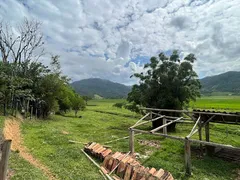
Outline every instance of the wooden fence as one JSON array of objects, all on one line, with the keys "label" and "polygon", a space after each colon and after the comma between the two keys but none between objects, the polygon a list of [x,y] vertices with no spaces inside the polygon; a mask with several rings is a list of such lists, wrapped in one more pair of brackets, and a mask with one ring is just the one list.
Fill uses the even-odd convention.
[{"label": "wooden fence", "polygon": [[[211,122],[215,123],[234,124],[239,125],[240,113],[234,113],[202,111],[194,111],[180,110],[160,109],[146,108],[142,108],[143,110],[147,110],[147,114],[138,121],[132,126],[129,129],[129,149],[131,153],[134,153],[134,133],[150,134],[154,135],[182,141],[185,143],[184,149],[185,155],[184,154],[185,159],[185,163],[186,173],[187,174],[191,175],[191,143],[196,143],[200,144],[201,155],[202,153],[202,145],[205,145],[207,147],[217,147],[235,150],[240,150],[240,148],[218,143],[210,142],[210,135],[209,130],[210,132],[209,123]],[[167,127],[173,123],[179,122],[183,122],[186,120],[192,121],[193,125],[191,132],[185,137],[173,136],[167,134]],[[136,128],[141,125],[156,121],[160,120],[163,122],[161,126],[155,128],[149,131],[138,129]],[[175,117],[164,115],[163,111],[164,112],[176,112],[185,114],[189,118],[183,117],[185,116],[179,117]],[[199,140],[191,139],[192,136],[198,132],[199,136]],[[206,140],[202,140],[202,131],[204,127]],[[158,133],[156,132],[163,129],[162,133]],[[214,117],[221,117],[219,120]],[[148,117],[151,119],[144,120]],[[153,113],[155,116],[154,118],[152,117]]]}]

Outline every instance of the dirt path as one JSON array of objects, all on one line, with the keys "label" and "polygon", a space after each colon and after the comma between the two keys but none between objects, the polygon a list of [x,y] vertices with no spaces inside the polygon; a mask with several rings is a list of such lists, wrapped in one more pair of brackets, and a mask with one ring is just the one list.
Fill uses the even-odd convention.
[{"label": "dirt path", "polygon": [[19,151],[19,155],[27,161],[36,167],[42,170],[44,173],[49,179],[50,180],[56,180],[56,177],[52,174],[48,168],[39,161],[32,156],[29,152],[27,148],[24,146],[23,145],[21,137],[20,125],[21,121],[20,119],[12,118],[10,117],[5,120],[4,131],[3,129],[4,137],[7,139],[12,139],[12,141],[11,150],[15,151],[17,150]]}]

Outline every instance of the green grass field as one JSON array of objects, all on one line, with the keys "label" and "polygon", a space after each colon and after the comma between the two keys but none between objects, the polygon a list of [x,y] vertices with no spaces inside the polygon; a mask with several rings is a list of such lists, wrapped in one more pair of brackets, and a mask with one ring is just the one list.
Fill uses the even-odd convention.
[{"label": "green grass field", "polygon": [[194,108],[209,109],[219,110],[222,111],[222,110],[229,111],[240,111],[240,96],[204,96],[200,98],[198,98],[196,102],[192,102],[190,103],[190,107]]},{"label": "green grass field", "polygon": [[[83,146],[83,144],[92,141],[98,142],[104,144],[108,141],[126,136],[128,135],[128,128],[138,120],[138,118],[125,117],[124,115],[131,115],[136,116],[136,114],[125,109],[120,109],[111,106],[115,103],[125,101],[123,100],[94,100],[89,102],[89,106],[87,106],[86,110],[79,113],[83,118],[74,118],[73,112],[68,113],[65,117],[56,115],[52,116],[49,120],[27,120],[22,123],[22,133],[24,141],[24,145],[29,149],[31,153],[45,165],[60,179],[68,180],[83,179],[103,179],[96,167],[84,156],[80,150]],[[193,175],[190,177],[185,177],[184,166],[184,146],[183,142],[163,138],[149,135],[139,135],[135,137],[135,151],[141,154],[140,160],[145,166],[158,168],[162,168],[171,172],[175,179],[201,179],[218,180],[235,179],[237,175],[236,170],[240,168],[240,164],[230,163],[217,158],[205,156],[201,159],[196,152],[192,154]],[[235,146],[240,147],[240,128],[236,125],[210,124],[211,131],[210,132],[211,141],[228,144]],[[13,179],[46,179],[40,171],[19,157],[17,153],[12,153],[10,161],[10,167],[15,173]],[[109,144],[114,151],[128,152],[128,139],[115,142]],[[192,125],[188,124],[178,124],[176,132],[172,134],[184,137],[191,131]],[[238,98],[226,99],[222,97],[218,104],[225,104],[225,107],[229,107],[228,103],[235,104],[234,109],[238,110],[240,109],[236,100]],[[206,98],[197,101],[196,106],[201,107],[206,103],[211,102],[216,108],[218,98],[210,99]],[[160,149],[141,144],[139,140],[153,141],[159,144]],[[68,140],[78,141],[81,144],[72,144]],[[108,114],[108,112],[114,112],[120,115]],[[149,129],[150,124],[141,128]],[[106,112],[102,113],[96,112],[96,110]],[[197,134],[193,137],[197,139]],[[193,148],[198,146],[193,144]],[[70,134],[63,133],[63,131],[67,132]]]}]

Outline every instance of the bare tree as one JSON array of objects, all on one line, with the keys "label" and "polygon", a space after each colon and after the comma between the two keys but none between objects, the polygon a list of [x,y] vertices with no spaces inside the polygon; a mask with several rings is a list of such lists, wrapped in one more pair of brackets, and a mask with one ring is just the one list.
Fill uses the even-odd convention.
[{"label": "bare tree", "polygon": [[43,44],[44,44],[43,40],[43,36],[40,30],[41,28],[41,23],[35,20],[32,20],[24,19],[24,21],[20,24],[16,30],[12,27],[4,22],[0,22],[0,49],[2,57],[3,62],[7,62],[11,56],[14,63],[20,63],[24,61],[29,61],[32,59],[36,60],[41,56],[43,55],[44,51]]}]

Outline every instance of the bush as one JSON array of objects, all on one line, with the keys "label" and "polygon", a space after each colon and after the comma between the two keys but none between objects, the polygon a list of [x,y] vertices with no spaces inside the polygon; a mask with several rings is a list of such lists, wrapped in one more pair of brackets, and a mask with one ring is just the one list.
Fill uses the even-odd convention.
[{"label": "bush", "polygon": [[124,102],[120,102],[122,103],[116,103],[112,106],[114,107],[121,108],[125,107],[126,103]]}]

